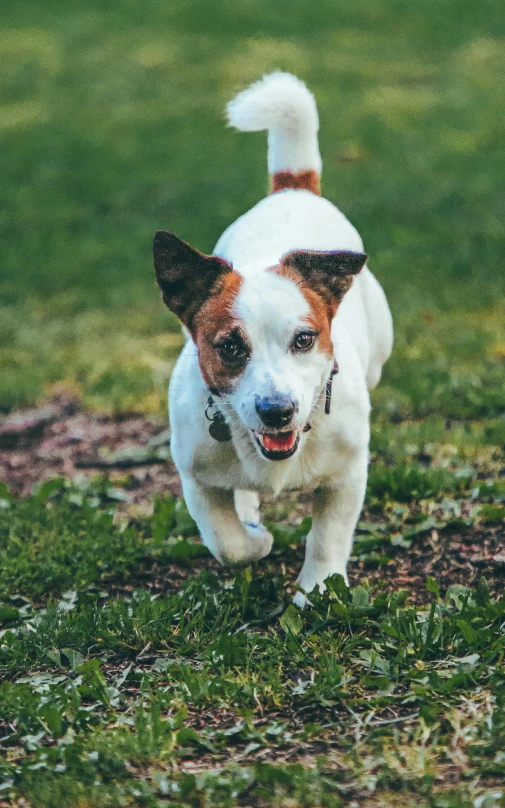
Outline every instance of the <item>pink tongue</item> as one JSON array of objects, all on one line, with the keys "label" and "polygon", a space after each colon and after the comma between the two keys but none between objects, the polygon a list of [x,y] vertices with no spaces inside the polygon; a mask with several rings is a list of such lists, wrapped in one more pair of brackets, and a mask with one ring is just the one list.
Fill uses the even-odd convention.
[{"label": "pink tongue", "polygon": [[263,434],[262,438],[264,447],[269,451],[286,451],[292,448],[295,440],[295,431],[280,433],[276,435]]}]

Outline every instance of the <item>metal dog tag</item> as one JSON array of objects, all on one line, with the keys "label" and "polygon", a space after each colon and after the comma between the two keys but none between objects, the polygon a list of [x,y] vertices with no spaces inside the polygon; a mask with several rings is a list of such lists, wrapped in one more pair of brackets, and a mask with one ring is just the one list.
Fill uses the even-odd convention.
[{"label": "metal dog tag", "polygon": [[219,442],[226,442],[231,440],[231,431],[223,416],[219,411],[214,416],[209,426],[209,433],[213,439]]}]

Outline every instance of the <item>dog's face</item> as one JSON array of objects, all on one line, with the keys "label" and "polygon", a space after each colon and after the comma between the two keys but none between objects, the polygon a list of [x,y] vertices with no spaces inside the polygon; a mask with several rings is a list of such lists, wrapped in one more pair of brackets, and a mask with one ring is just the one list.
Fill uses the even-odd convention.
[{"label": "dog's face", "polygon": [[165,303],[181,320],[190,332],[197,346],[201,373],[210,392],[219,397],[219,405],[225,414],[231,410],[249,432],[251,439],[261,456],[271,460],[284,460],[296,452],[300,438],[321,398],[333,363],[333,347],[330,333],[331,323],[340,302],[368,257],[364,254],[339,251],[331,252],[294,251],[285,255],[278,265],[271,267],[249,267],[239,274],[224,259],[202,255],[170,233],[159,231],[154,238],[154,259],[156,275]]}]

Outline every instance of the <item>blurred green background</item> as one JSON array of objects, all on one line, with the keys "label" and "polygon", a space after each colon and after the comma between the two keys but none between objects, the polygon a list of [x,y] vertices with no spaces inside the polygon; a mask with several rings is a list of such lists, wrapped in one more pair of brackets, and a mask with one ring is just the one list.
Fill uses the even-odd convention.
[{"label": "blurred green background", "polygon": [[105,410],[159,412],[165,409],[165,387],[181,341],[179,327],[163,307],[153,281],[150,250],[153,230],[165,227],[207,252],[226,226],[263,196],[267,187],[265,134],[239,134],[225,128],[224,107],[233,94],[271,69],[289,70],[305,80],[316,96],[320,113],[324,195],[339,205],[361,232],[373,268],[389,296],[396,324],[397,346],[375,398],[378,415],[395,419],[430,415],[477,417],[500,414],[505,400],[505,321],[503,255],[505,240],[505,17],[502,0],[409,0],[322,0],[314,5],[302,0],[143,0],[90,0],[85,4],[71,0],[2,0],[0,58],[0,411],[41,400],[61,381],[78,391],[86,404]]}]

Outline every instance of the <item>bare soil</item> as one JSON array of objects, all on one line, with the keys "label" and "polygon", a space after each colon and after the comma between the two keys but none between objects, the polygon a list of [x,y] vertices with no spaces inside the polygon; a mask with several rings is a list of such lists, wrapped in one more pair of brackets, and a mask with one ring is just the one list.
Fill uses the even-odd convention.
[{"label": "bare soil", "polygon": [[[127,508],[149,510],[155,494],[181,495],[180,481],[173,463],[168,459],[159,459],[148,449],[152,444],[163,446],[168,442],[167,426],[162,420],[135,414],[118,417],[85,411],[72,399],[63,396],[40,408],[13,414],[0,423],[0,478],[16,496],[28,496],[36,483],[60,475],[70,479],[107,473],[111,479],[120,480],[132,498]],[[482,576],[486,577],[494,595],[502,595],[505,582],[504,530],[501,525],[474,527],[456,531],[444,530],[417,537],[410,549],[387,546],[386,551],[390,561],[376,565],[369,560],[352,563],[349,570],[351,584],[355,584],[366,579],[387,589],[407,588],[414,600],[421,602],[428,597],[424,584],[428,575],[434,576],[443,590],[452,584],[472,585]],[[187,576],[196,574],[200,568],[219,568],[214,559],[192,559],[189,566],[180,562],[161,568],[155,567],[141,571],[125,586],[124,580],[117,582],[117,589],[129,589],[141,585],[159,593],[178,588]],[[302,494],[290,494],[288,522],[297,522],[309,509],[310,498]],[[304,547],[286,553],[284,566],[294,580],[302,564]]]},{"label": "bare soil", "polygon": [[[180,481],[174,466],[170,461],[158,460],[154,455],[142,462],[135,456],[135,450],[146,448],[153,439],[166,433],[167,425],[162,420],[139,415],[111,416],[83,410],[76,401],[63,396],[38,409],[13,414],[0,423],[0,478],[14,495],[24,497],[29,495],[36,483],[58,476],[74,479],[84,476],[91,477],[106,473],[111,479],[128,478],[128,487],[134,503],[146,503],[156,494],[171,493],[175,496],[181,496]],[[122,455],[115,460],[114,455]]]}]

